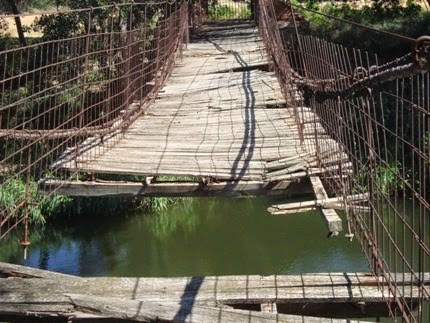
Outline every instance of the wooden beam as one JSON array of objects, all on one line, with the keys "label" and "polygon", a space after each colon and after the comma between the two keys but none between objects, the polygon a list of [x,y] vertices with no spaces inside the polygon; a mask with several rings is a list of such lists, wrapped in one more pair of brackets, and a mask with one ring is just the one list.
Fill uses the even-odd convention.
[{"label": "wooden beam", "polygon": [[260,305],[261,311],[261,312],[272,313],[277,313],[277,307],[276,303],[272,302],[267,302],[269,303],[263,303]]},{"label": "wooden beam", "polygon": [[[134,321],[153,322],[223,322],[227,323],[248,322],[274,323],[287,322],[297,323],[302,322],[307,322],[311,323],[324,322],[323,318],[308,317],[297,315],[292,315],[234,309],[225,307],[206,306],[194,305],[193,303],[183,304],[169,304],[151,303],[134,300],[120,300],[104,297],[93,297],[75,294],[70,296],[71,301],[77,310],[81,309],[88,313],[93,313],[102,316],[119,319],[129,319]],[[343,320],[337,319],[330,322],[346,322]]]},{"label": "wooden beam", "polygon": [[[2,293],[0,300],[0,319],[4,318],[6,314],[19,314],[32,312],[36,315],[70,314],[74,310],[83,311],[86,303],[90,309],[87,313],[105,317],[112,314],[102,311],[97,314],[98,304],[113,308],[122,301],[136,301],[144,305],[142,315],[153,313],[158,304],[165,305],[167,312],[175,308],[175,313],[209,307],[223,312],[226,305],[239,309],[259,308],[263,304],[276,303],[278,313],[290,313],[291,307],[300,308],[300,315],[309,315],[316,312],[323,315],[325,306],[332,309],[335,303],[339,310],[346,307],[348,311],[337,317],[373,316],[369,312],[361,313],[362,308],[353,312],[359,303],[375,311],[375,305],[386,310],[386,301],[393,297],[387,287],[380,291],[380,285],[385,285],[384,279],[364,273],[330,273],[259,276],[255,275],[237,276],[182,277],[172,278],[118,277],[76,278],[53,276],[48,272],[39,276],[53,278],[34,278],[17,275],[0,277],[0,289]],[[407,296],[413,302],[419,298],[419,287],[409,274],[392,274]],[[0,263],[0,271],[11,270],[19,274],[22,270],[27,271],[24,267]],[[423,284],[429,285],[430,280],[429,273],[425,273]],[[99,300],[100,302],[93,303],[87,300]]]},{"label": "wooden beam", "polygon": [[[303,211],[315,210],[319,207],[327,208],[331,208],[331,205],[338,205],[339,203],[343,203],[343,197],[333,197],[335,198],[320,199],[309,201],[298,202],[281,204],[273,205],[267,209],[271,214],[275,214],[279,215],[286,214],[297,213]],[[346,196],[348,201],[364,201],[369,198],[367,193],[358,194]]]},{"label": "wooden beam", "polygon": [[[321,212],[325,220],[328,229],[332,236],[337,236],[342,230],[342,221],[341,219],[333,208],[321,208]],[[316,199],[319,200],[324,200],[328,199],[328,195],[325,190],[323,185],[319,177],[311,176],[310,181],[312,185]]]},{"label": "wooden beam", "polygon": [[136,196],[159,197],[163,196],[170,197],[197,196],[231,196],[281,194],[291,192],[292,194],[299,184],[289,185],[293,183],[289,181],[270,182],[256,181],[231,181],[206,183],[198,182],[163,182],[149,183],[114,181],[88,181],[84,182],[78,181],[44,180],[39,182],[39,189],[46,193],[55,193],[70,196]]},{"label": "wooden beam", "polygon": [[[378,286],[385,284],[383,279],[364,273],[327,273],[292,275],[187,277],[169,278],[141,278],[108,277],[88,278],[52,276],[51,272],[37,273],[41,278],[24,277],[18,273],[27,273],[29,269],[19,266],[0,263],[0,272],[11,271],[19,274],[11,276],[6,275],[0,278],[0,288],[3,293],[0,303],[0,318],[4,318],[6,313],[20,314],[31,312],[35,315],[51,315],[65,313],[69,314],[75,310],[84,309],[85,302],[91,310],[86,311],[93,315],[110,316],[106,311],[97,313],[98,305],[87,300],[99,300],[98,304],[112,308],[122,301],[137,301],[144,305],[142,315],[151,314],[159,304],[166,305],[166,311],[176,307],[175,313],[209,307],[223,311],[226,305],[236,308],[248,308],[245,306],[276,303],[280,313],[291,306],[300,308],[301,304],[306,304],[306,311],[301,314],[317,309],[322,313],[324,304],[331,307],[335,304],[340,308],[364,303],[371,307],[377,305],[386,306],[384,297],[391,298],[388,289],[381,291]],[[408,297],[412,296],[412,301],[419,296],[416,281],[407,274],[393,274],[398,284],[403,284]],[[422,283],[428,285],[430,281],[430,277],[427,272]],[[349,312],[350,317],[358,313]]]}]

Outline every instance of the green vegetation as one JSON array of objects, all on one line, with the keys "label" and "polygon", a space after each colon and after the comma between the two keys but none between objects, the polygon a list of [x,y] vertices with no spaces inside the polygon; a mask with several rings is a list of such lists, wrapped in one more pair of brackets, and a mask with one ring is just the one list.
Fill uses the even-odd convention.
[{"label": "green vegetation", "polygon": [[[371,5],[358,6],[356,1],[333,1],[329,2],[313,1],[307,1],[308,7],[336,17],[352,21],[381,30],[393,32],[414,38],[428,34],[428,27],[430,24],[430,12],[425,10],[414,1],[409,0],[405,3],[397,0],[388,0],[384,1],[372,1]],[[360,50],[365,51],[376,52],[381,58],[390,59],[403,55],[410,50],[410,45],[400,40],[381,34],[371,33],[367,30],[322,16],[315,13],[304,10],[299,10],[305,17],[309,24],[306,32],[312,34],[329,41],[342,44],[350,48],[355,47],[359,44]],[[300,4],[298,0],[294,2]]]},{"label": "green vegetation", "polygon": [[383,165],[378,165],[374,170],[374,176],[378,187],[378,191],[382,192],[384,194],[392,195],[397,193],[400,191],[405,189],[405,183],[399,181],[398,179],[401,175],[401,163],[394,163],[387,166]]},{"label": "green vegetation", "polygon": [[[88,12],[81,11],[57,14],[43,14],[35,20],[31,28],[42,35],[42,37],[25,39],[25,43],[38,45],[19,52],[20,41],[6,34],[7,22],[1,18],[0,50],[17,48],[19,54],[7,55],[0,62],[0,70],[4,71],[3,78],[10,81],[4,83],[4,94],[0,99],[0,106],[7,107],[0,112],[0,128],[52,129],[57,128],[65,129],[76,127],[78,121],[76,116],[82,107],[89,107],[80,120],[78,124],[92,126],[107,115],[106,111],[117,111],[123,97],[127,65],[122,63],[125,54],[123,48],[128,36],[121,32],[135,28],[134,40],[139,48],[135,49],[147,53],[147,57],[141,59],[147,61],[149,66],[156,55],[151,50],[157,46],[155,32],[159,20],[169,13],[165,11],[165,5],[136,6],[123,6],[112,9],[97,7],[117,3],[131,3],[127,0],[121,1],[105,0],[36,0],[24,2],[16,1],[14,3],[21,12],[53,9],[60,6],[70,9],[92,8],[90,25]],[[38,192],[37,183],[33,180],[26,185],[24,178],[16,177],[7,178],[0,173],[0,212],[5,215],[18,208],[14,217],[18,218],[28,215],[32,223],[44,224],[52,215],[72,216],[80,213],[83,208],[93,211],[93,214],[117,214],[125,209],[138,208],[149,210],[163,210],[173,204],[177,204],[183,199],[157,198],[66,198],[58,195],[46,196]],[[35,178],[43,177],[46,172],[45,167],[58,157],[51,153],[61,154],[61,149],[68,147],[54,140],[33,142],[10,140],[3,136],[0,140],[0,159],[2,168],[12,170],[24,168],[23,161],[29,165],[37,165],[30,170]],[[98,37],[99,31],[112,31],[117,33],[107,42],[105,37]],[[76,39],[89,32],[94,35],[86,45]],[[14,12],[7,2],[0,5],[0,12],[9,13]],[[95,55],[84,59],[86,51],[108,53],[107,48],[111,48],[109,54]],[[116,96],[117,100],[109,102],[105,99],[109,92],[111,96]],[[50,52],[54,46],[46,41],[55,41],[55,57]],[[25,79],[19,77],[20,73],[28,72]],[[45,68],[59,62],[58,68]],[[12,157],[17,150],[21,151],[19,156]],[[110,113],[108,118],[116,118],[114,114]],[[42,69],[43,73],[30,71]],[[133,178],[139,181],[146,180],[141,178]],[[66,41],[57,40],[74,38]],[[54,173],[49,177],[56,178]],[[123,180],[120,175],[117,180]]]},{"label": "green vegetation", "polygon": [[[15,210],[18,212],[13,216],[16,218],[21,218],[25,216],[28,216],[30,222],[37,224],[44,224],[48,217],[55,215],[64,210],[71,201],[70,198],[59,195],[55,195],[48,198],[40,193],[39,194],[37,183],[31,179],[27,185],[24,180],[18,179],[10,179],[0,186],[0,211],[3,217]],[[16,207],[21,204],[25,204],[19,208]]]},{"label": "green vegetation", "polygon": [[[393,195],[402,192],[410,192],[407,186],[418,185],[421,180],[417,167],[412,167],[415,159],[413,149],[399,148],[398,140],[392,132],[387,131],[382,135],[377,133],[382,131],[382,125],[391,130],[396,129],[401,121],[402,132],[401,137],[415,147],[423,147],[421,142],[426,142],[426,138],[416,125],[417,116],[411,102],[415,101],[413,79],[401,79],[397,82],[387,82],[378,86],[374,91],[375,109],[372,113],[376,125],[374,130],[373,141],[380,157],[376,159],[377,164],[373,170],[373,177],[377,192],[389,195]],[[322,13],[358,23],[380,30],[386,31],[414,38],[428,34],[430,23],[430,11],[427,11],[415,1],[372,1],[368,6],[356,1],[305,1],[294,1]],[[369,56],[369,66],[376,63],[374,54],[378,54],[378,64],[387,62],[411,52],[411,44],[400,39],[340,21],[306,10],[299,10],[306,20],[300,26],[302,34],[309,34],[328,41],[341,44],[348,48],[359,48],[363,56],[363,61]],[[363,183],[363,187],[356,187],[357,191],[368,191],[370,180],[366,169],[356,174],[357,182]],[[352,126],[358,132],[365,131],[354,126],[363,122],[362,117],[353,116],[350,121]],[[395,94],[401,89],[404,100],[399,109],[399,103]],[[349,148],[352,152],[360,148],[353,144]],[[367,153],[361,163],[366,164]],[[397,161],[403,155],[402,164]],[[426,187],[430,186],[430,179],[426,179],[428,183]],[[362,133],[362,137],[366,137],[366,133]],[[388,92],[394,95],[386,95]]]},{"label": "green vegetation", "polygon": [[215,20],[239,19],[249,19],[251,16],[251,11],[248,4],[244,2],[237,2],[234,6],[230,5],[220,5],[217,1],[213,1],[208,7],[208,14],[210,19]]},{"label": "green vegetation", "polygon": [[219,19],[230,19],[234,18],[238,15],[237,14],[236,10],[232,7],[225,5],[210,4],[208,9],[209,13],[209,18],[214,20]]}]

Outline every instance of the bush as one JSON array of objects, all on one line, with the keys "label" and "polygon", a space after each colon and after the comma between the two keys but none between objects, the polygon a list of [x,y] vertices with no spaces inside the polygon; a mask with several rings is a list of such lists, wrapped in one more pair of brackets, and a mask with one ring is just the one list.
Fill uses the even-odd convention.
[{"label": "bush", "polygon": [[[430,12],[426,12],[422,8],[411,1],[407,3],[406,7],[402,6],[396,1],[376,1],[370,6],[365,6],[360,8],[352,6],[346,2],[340,5],[327,4],[320,7],[319,11],[334,16],[366,25],[381,30],[388,31],[414,38],[427,34],[430,23]],[[374,32],[328,18],[303,10],[302,12],[310,24],[304,31],[324,39],[350,47],[357,47],[358,43],[361,50],[376,53],[382,58],[387,60],[404,55],[404,54],[411,51],[410,44],[386,35]]]},{"label": "bush", "polygon": [[4,218],[6,216],[15,210],[18,210],[14,215],[14,219],[19,219],[27,215],[29,216],[29,220],[31,223],[44,224],[47,218],[57,212],[61,208],[71,201],[71,199],[60,195],[56,195],[49,197],[42,195],[38,190],[38,186],[36,182],[32,180],[29,180],[28,187],[23,179],[11,179],[0,185],[0,212]]}]

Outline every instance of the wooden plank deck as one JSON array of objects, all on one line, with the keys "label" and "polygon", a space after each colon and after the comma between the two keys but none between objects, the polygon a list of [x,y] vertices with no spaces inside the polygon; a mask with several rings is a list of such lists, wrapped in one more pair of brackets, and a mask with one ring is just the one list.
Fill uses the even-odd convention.
[{"label": "wooden plank deck", "polygon": [[[0,300],[0,320],[13,316],[68,317],[72,320],[81,318],[85,315],[101,318],[123,318],[141,321],[173,321],[206,322],[353,322],[347,318],[387,315],[386,301],[392,297],[387,288],[378,289],[378,283],[384,285],[384,281],[365,273],[329,273],[261,276],[255,275],[235,276],[157,278],[107,277],[89,278],[58,274],[46,271],[10,264],[0,263],[0,289],[2,293]],[[407,294],[414,298],[418,293],[418,287],[414,286],[410,277],[399,274],[398,281],[403,280]],[[260,311],[261,307],[266,308],[277,309],[278,313]],[[425,274],[425,283],[429,284],[429,275]]]},{"label": "wooden plank deck", "polygon": [[[179,176],[211,177],[219,181],[290,181],[306,175],[308,168],[317,167],[314,151],[308,147],[314,147],[313,136],[315,132],[312,113],[307,112],[310,121],[306,125],[304,146],[300,145],[299,132],[291,108],[287,107],[274,72],[268,71],[269,62],[256,27],[249,23],[234,23],[206,26],[179,59],[166,85],[144,115],[133,123],[115,146],[99,154],[100,147],[87,149],[75,160],[64,158],[54,165],[68,169],[96,173],[130,174],[148,176],[170,175]],[[317,124],[322,141],[324,130]],[[269,168],[268,163],[278,162],[275,167]],[[328,147],[335,142],[326,138]]]}]

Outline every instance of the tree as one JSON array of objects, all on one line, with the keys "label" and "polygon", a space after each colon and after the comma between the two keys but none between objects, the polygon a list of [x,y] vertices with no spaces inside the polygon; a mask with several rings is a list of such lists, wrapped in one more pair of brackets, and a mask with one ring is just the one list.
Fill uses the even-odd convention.
[{"label": "tree", "polygon": [[20,0],[6,0],[9,5],[11,12],[15,15],[14,18],[20,43],[22,47],[26,46],[26,42],[24,34],[23,25],[22,27],[21,19],[19,15],[20,13],[18,7],[19,3],[17,2]]}]

